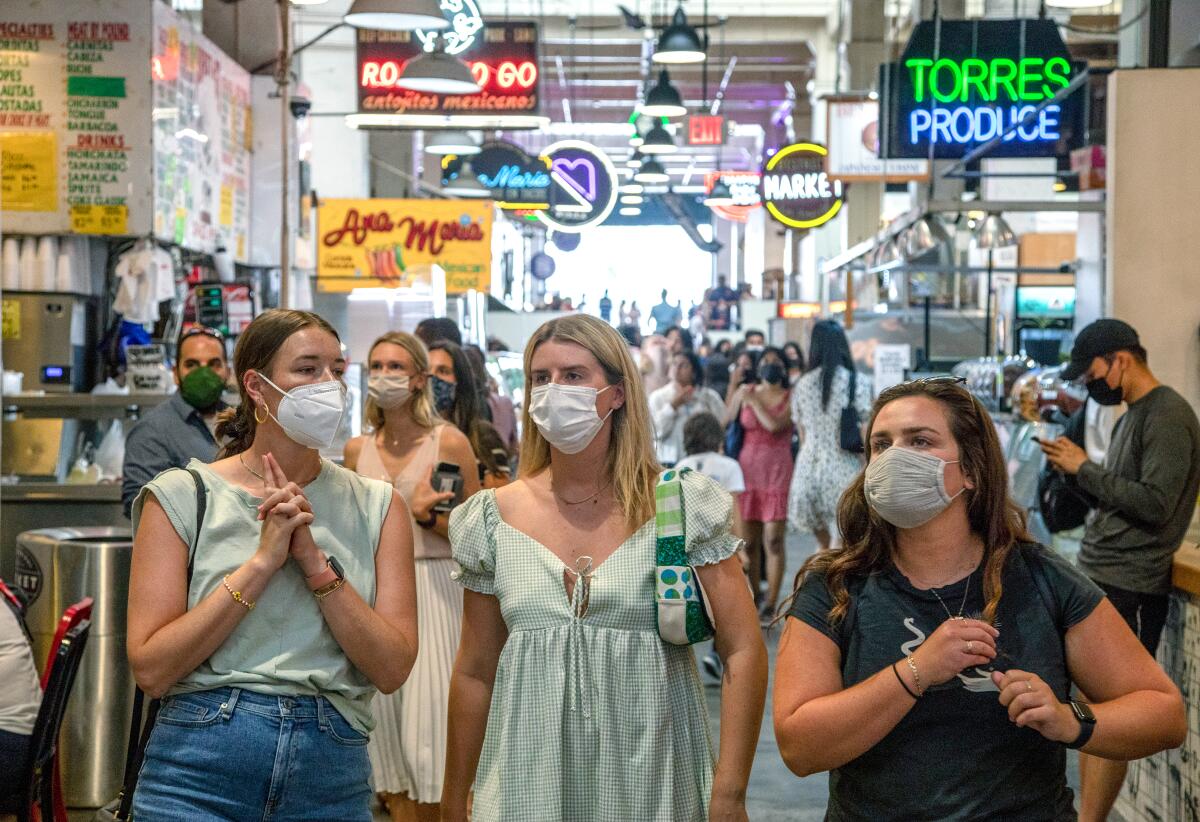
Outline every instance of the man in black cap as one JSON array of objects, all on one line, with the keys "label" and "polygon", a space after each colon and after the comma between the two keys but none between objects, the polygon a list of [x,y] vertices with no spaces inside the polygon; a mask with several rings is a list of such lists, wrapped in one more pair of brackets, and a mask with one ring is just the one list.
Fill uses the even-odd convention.
[{"label": "man in black cap", "polygon": [[[1118,319],[1102,319],[1088,325],[1076,337],[1070,361],[1061,375],[1068,380],[1084,378],[1090,398],[1105,406],[1126,402],[1129,409],[1118,422],[1103,466],[1089,461],[1085,451],[1065,437],[1041,445],[1053,467],[1076,477],[1079,486],[1099,501],[1087,524],[1078,560],[1081,569],[1097,583],[1151,654],[1155,655],[1167,614],[1173,557],[1189,527],[1200,488],[1200,421],[1186,400],[1176,391],[1158,381],[1148,367],[1147,354],[1133,328]],[[1081,785],[1080,820],[1106,820],[1126,774],[1126,763],[1081,755]]]}]

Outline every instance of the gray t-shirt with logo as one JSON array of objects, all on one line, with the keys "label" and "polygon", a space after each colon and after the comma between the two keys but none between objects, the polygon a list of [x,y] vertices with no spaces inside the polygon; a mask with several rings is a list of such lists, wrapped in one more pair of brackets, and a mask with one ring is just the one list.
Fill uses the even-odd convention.
[{"label": "gray t-shirt with logo", "polygon": [[[988,671],[972,668],[946,683],[929,689],[888,735],[861,756],[830,772],[830,798],[826,819],[1074,820],[1073,795],[1066,782],[1064,746],[1011,723]],[[936,591],[946,606],[931,592],[917,589],[891,565],[886,571],[847,580],[852,606],[846,618],[833,626],[827,619],[832,603],[823,575],[809,574],[788,613],[832,638],[840,648],[844,687],[851,687],[909,655],[953,613],[978,618],[984,607],[980,568],[966,579]],[[1064,702],[1071,688],[1063,645],[1066,630],[1086,618],[1104,597],[1099,588],[1065,560],[1040,545],[1021,545],[1012,552],[1003,573],[1003,592],[997,616],[999,655],[991,667],[996,670],[1020,669],[1038,674]],[[897,699],[909,699],[896,683]]]}]

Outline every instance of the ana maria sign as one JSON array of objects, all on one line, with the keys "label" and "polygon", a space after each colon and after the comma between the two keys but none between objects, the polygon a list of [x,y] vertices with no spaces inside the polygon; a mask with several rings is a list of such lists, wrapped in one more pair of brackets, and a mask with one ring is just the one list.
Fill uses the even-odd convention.
[{"label": "ana maria sign", "polygon": [[1002,143],[988,156],[1054,156],[1082,143],[1082,95],[1078,92],[1056,99],[1084,67],[1072,61],[1054,23],[1049,20],[940,20],[919,23],[898,63],[883,67],[880,85],[887,99],[886,148],[890,158],[929,158],[957,158],[973,147],[1003,135]]}]

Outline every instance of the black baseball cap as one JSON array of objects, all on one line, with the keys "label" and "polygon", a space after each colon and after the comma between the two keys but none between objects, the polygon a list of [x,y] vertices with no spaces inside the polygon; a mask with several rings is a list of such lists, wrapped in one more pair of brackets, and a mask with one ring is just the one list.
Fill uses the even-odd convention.
[{"label": "black baseball cap", "polygon": [[1095,357],[1102,357],[1120,350],[1127,350],[1141,346],[1137,332],[1128,324],[1115,318],[1105,318],[1094,321],[1082,329],[1076,337],[1071,353],[1070,361],[1061,373],[1061,378],[1068,381],[1075,380],[1087,371]]}]

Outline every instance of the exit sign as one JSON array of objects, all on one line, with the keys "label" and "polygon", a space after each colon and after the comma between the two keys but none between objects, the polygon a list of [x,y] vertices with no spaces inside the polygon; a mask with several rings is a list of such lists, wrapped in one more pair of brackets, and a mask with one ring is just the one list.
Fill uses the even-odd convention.
[{"label": "exit sign", "polygon": [[692,115],[687,118],[686,124],[687,144],[691,146],[706,146],[723,145],[725,141],[725,118],[720,115]]}]

